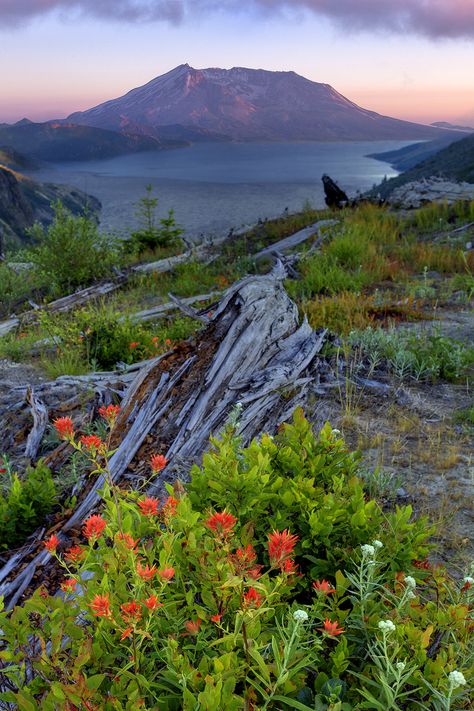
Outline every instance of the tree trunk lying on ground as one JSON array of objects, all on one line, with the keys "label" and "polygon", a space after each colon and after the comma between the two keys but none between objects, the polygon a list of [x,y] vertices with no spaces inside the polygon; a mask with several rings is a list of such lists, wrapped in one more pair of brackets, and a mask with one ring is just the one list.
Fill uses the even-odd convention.
[{"label": "tree trunk lying on ground", "polygon": [[[167,480],[186,479],[192,462],[199,461],[208,444],[209,436],[222,428],[236,404],[241,402],[240,431],[245,442],[263,431],[273,432],[280,423],[288,419],[297,405],[305,405],[310,394],[315,393],[329,374],[328,365],[320,353],[326,334],[314,332],[305,320],[300,325],[296,306],[284,290],[285,268],[279,261],[269,275],[247,277],[229,288],[203,328],[196,336],[168,353],[125,372],[92,374],[88,376],[64,378],[38,386],[27,402],[25,388],[0,396],[0,427],[7,435],[7,444],[17,457],[31,428],[31,409],[40,400],[49,411],[50,420],[66,413],[74,417],[78,429],[96,416],[98,406],[121,399],[121,411],[112,434],[112,447],[117,448],[110,461],[111,477],[117,482],[125,479],[130,487],[148,480],[150,453],[161,452],[168,458],[168,465],[148,488],[150,492],[159,493]],[[9,558],[0,572],[0,595],[4,595],[7,607],[11,607],[47,578],[52,559],[39,540],[49,533],[41,531],[21,550]],[[104,481],[100,477],[79,492],[77,508],[54,525],[54,531],[66,546],[79,535],[82,522],[100,503],[99,493]],[[67,459],[69,446],[63,443],[47,456],[48,465],[58,470]]]}]

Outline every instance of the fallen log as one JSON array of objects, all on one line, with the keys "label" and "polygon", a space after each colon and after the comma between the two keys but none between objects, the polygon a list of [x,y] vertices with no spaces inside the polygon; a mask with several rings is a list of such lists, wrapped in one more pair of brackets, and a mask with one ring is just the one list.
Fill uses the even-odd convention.
[{"label": "fallen log", "polygon": [[338,224],[339,221],[334,219],[330,219],[326,220],[321,220],[301,230],[296,233],[268,246],[261,250],[253,256],[253,259],[258,260],[273,253],[278,252],[283,254],[315,235],[321,238],[321,229]]},{"label": "fallen log", "polygon": [[[149,493],[162,493],[165,483],[187,478],[191,463],[199,461],[208,444],[210,434],[220,431],[238,402],[242,407],[238,429],[245,443],[262,431],[274,432],[280,423],[287,420],[297,405],[304,405],[327,368],[320,353],[325,337],[325,331],[314,332],[305,319],[300,325],[297,308],[284,290],[285,268],[278,263],[268,275],[246,277],[228,289],[204,328],[195,336],[172,351],[149,362],[140,369],[126,389],[120,413],[111,436],[111,446],[115,451],[110,461],[110,476],[116,483],[125,477],[131,486],[141,484],[149,478],[148,462],[151,454],[158,451],[164,453],[169,464],[149,486]],[[28,561],[15,559],[13,567],[8,560],[0,574],[0,592],[9,608],[45,577],[51,560],[38,539],[35,555]],[[104,482],[99,476],[84,492],[75,511],[55,526],[55,532],[65,545],[86,517],[100,504],[100,489]],[[71,379],[56,384],[59,389],[81,387],[85,380]],[[93,382],[94,387],[110,386],[114,378],[120,379],[120,374],[106,374],[106,380]],[[64,459],[63,443],[57,456]]]}]

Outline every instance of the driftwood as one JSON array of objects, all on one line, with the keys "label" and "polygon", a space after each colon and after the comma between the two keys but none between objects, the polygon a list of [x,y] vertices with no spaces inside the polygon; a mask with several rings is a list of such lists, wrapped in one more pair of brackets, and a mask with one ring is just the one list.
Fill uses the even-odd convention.
[{"label": "driftwood", "polygon": [[28,388],[26,396],[27,401],[30,406],[33,419],[33,427],[28,436],[25,451],[25,457],[31,460],[35,459],[41,444],[42,439],[46,430],[48,422],[48,410],[42,401],[34,395],[33,388]]},{"label": "driftwood", "polygon": [[[35,388],[44,401],[56,390],[72,399],[78,390],[89,388],[88,399],[89,416],[82,410],[81,417],[93,416],[94,408],[113,392],[124,391],[121,410],[112,435],[112,447],[116,450],[110,461],[110,471],[114,482],[126,478],[131,486],[142,484],[149,476],[148,460],[152,452],[163,452],[169,464],[149,487],[150,492],[161,493],[165,482],[185,479],[193,462],[198,461],[208,445],[210,434],[221,429],[238,402],[242,405],[239,430],[245,442],[262,431],[273,432],[280,423],[288,419],[297,405],[304,405],[324,376],[328,366],[320,354],[326,332],[314,333],[305,319],[300,325],[296,306],[290,299],[282,285],[287,273],[279,262],[270,274],[245,278],[228,289],[201,332],[176,349],[142,365],[139,370],[72,378],[64,378]],[[8,607],[21,600],[46,572],[51,558],[38,539],[35,554],[27,562],[15,553],[0,571],[0,591]],[[83,521],[100,503],[99,490],[104,482],[98,477],[83,495],[74,513],[55,526],[55,532],[65,545],[69,545],[70,536],[79,529]],[[50,455],[49,463],[65,462],[68,447],[63,444]],[[0,413],[0,427],[4,424]]]},{"label": "driftwood", "polygon": [[328,220],[321,220],[301,230],[296,233],[281,240],[261,250],[252,257],[256,260],[275,253],[279,253],[283,254],[297,246],[316,234],[320,240],[321,236],[321,229],[338,224],[338,220],[330,219]]},{"label": "driftwood", "polygon": [[[179,299],[170,295],[171,301],[156,306],[149,309],[133,313],[129,318],[133,321],[151,321],[166,317],[171,312],[179,309],[184,311],[184,307],[190,306],[196,303],[208,301],[216,299],[222,292],[217,291],[185,298]],[[200,313],[193,309],[190,313]]]}]

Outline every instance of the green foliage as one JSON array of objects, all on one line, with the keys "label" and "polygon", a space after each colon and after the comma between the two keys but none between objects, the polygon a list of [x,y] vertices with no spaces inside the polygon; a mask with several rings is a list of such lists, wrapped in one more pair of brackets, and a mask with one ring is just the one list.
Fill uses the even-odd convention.
[{"label": "green foliage", "polygon": [[35,467],[28,467],[23,482],[17,475],[12,473],[3,483],[0,501],[0,547],[5,548],[17,547],[37,527],[44,522],[44,517],[52,510],[55,501],[56,491],[50,469],[40,460]]},{"label": "green foliage", "polygon": [[474,362],[474,349],[466,346],[462,343],[441,334],[439,330],[412,331],[401,329],[390,329],[386,331],[379,329],[368,328],[364,331],[356,331],[349,335],[350,344],[357,347],[374,362],[384,361],[396,376],[402,378],[413,378],[417,380],[435,380],[439,379],[454,380],[459,379]]},{"label": "green foliage", "polygon": [[348,452],[341,437],[327,425],[317,438],[301,410],[296,410],[292,424],[284,425],[275,440],[264,434],[260,442],[254,441],[248,448],[241,450],[231,428],[227,429],[221,438],[213,440],[214,449],[204,455],[202,468],[194,467],[188,493],[193,504],[199,510],[227,508],[253,531],[256,540],[263,541],[268,527],[280,530],[287,528],[298,529],[302,539],[298,551],[312,576],[327,575],[344,566],[344,562],[359,544],[376,536],[384,525],[394,534],[390,546],[394,553],[393,569],[401,568],[409,560],[422,556],[426,551],[417,548],[425,537],[424,522],[410,523],[411,511],[408,507],[385,516],[375,500],[366,501],[364,483],[358,474],[358,455]]},{"label": "green foliage", "polygon": [[124,245],[126,251],[139,255],[148,250],[152,251],[158,248],[176,246],[180,243],[179,236],[184,232],[176,223],[174,216],[174,210],[170,210],[166,217],[158,219],[156,215],[158,203],[158,199],[152,196],[152,185],[146,185],[146,195],[140,199],[137,206],[136,215],[140,225],[139,229],[131,233],[131,238]]},{"label": "green foliage", "polygon": [[189,318],[178,317],[170,323],[162,322],[156,327],[152,323],[144,324],[134,322],[106,304],[94,306],[82,308],[67,316],[51,314],[45,311],[40,314],[40,322],[43,332],[47,333],[49,340],[56,345],[56,357],[45,364],[50,374],[57,374],[86,372],[91,369],[112,369],[119,362],[130,364],[168,350],[173,341],[187,338],[199,327],[199,323]]},{"label": "green foliage", "polygon": [[41,289],[41,283],[36,274],[31,269],[23,269],[18,273],[4,263],[0,262],[0,316],[7,316],[33,294]]},{"label": "green foliage", "polygon": [[[299,410],[292,424],[285,427],[274,440],[267,436],[243,450],[228,430],[200,469],[194,468],[191,492],[161,503],[105,485],[103,517],[96,516],[87,523],[88,541],[79,548],[78,561],[72,562],[52,537],[47,544],[67,573],[61,597],[38,592],[11,613],[0,614],[2,700],[22,709],[51,711],[71,706],[109,711],[138,711],[145,708],[167,711],[226,711],[298,709],[302,711],[469,709],[469,685],[473,677],[472,591],[451,581],[441,568],[410,558],[424,552],[428,530],[410,522],[410,509],[399,509],[387,524],[379,506],[365,496],[356,496],[357,462],[329,426],[316,438]],[[341,496],[341,482],[351,511],[351,525],[358,531],[353,540],[339,508],[331,530],[312,531],[308,518],[310,492],[316,494],[317,504],[310,512],[327,522]],[[299,537],[297,552],[301,575],[295,575],[292,540],[284,555],[287,567],[270,544],[276,522]],[[327,580],[313,581],[313,567],[305,562],[318,552],[335,567],[327,568]],[[299,507],[289,483],[295,481],[303,489]],[[281,512],[276,510],[275,480],[281,485]],[[207,506],[220,503],[223,496],[227,510],[214,513]],[[202,471],[209,472],[209,497],[205,495]],[[90,453],[91,463],[106,473],[106,466]]]},{"label": "green foliage", "polygon": [[75,216],[70,213],[58,202],[55,206],[54,222],[46,229],[37,223],[31,230],[31,235],[39,244],[28,252],[28,258],[33,264],[38,278],[47,283],[51,295],[60,295],[81,286],[85,286],[109,273],[112,267],[118,263],[119,253],[110,236],[101,234],[94,219],[86,216]]}]

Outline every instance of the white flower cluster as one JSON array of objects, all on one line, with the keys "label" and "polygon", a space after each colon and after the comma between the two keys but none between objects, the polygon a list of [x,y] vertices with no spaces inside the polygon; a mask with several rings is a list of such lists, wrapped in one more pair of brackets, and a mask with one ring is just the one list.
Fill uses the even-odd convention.
[{"label": "white flower cluster", "polygon": [[308,620],[308,616],[307,612],[301,609],[297,609],[293,614],[293,617],[296,622],[304,622]]},{"label": "white flower cluster", "polygon": [[364,557],[374,557],[375,553],[375,548],[373,545],[367,544],[363,544],[365,545],[361,545],[361,550]]},{"label": "white flower cluster", "polygon": [[417,584],[416,585],[416,580],[411,576],[405,576],[404,581],[407,588],[415,589]]},{"label": "white flower cluster", "polygon": [[376,539],[372,541],[372,546],[378,549],[379,549],[383,548],[383,544],[380,540]]},{"label": "white flower cluster", "polygon": [[395,666],[400,673],[404,671],[406,666],[407,665],[403,662],[397,662]]},{"label": "white flower cluster", "polygon": [[448,676],[449,681],[452,689],[455,689],[466,684],[466,680],[464,676],[461,672],[455,670],[450,672]]},{"label": "white flower cluster", "polygon": [[394,624],[391,620],[382,620],[378,622],[378,628],[383,632],[387,632],[387,633],[395,631],[396,628]]}]

